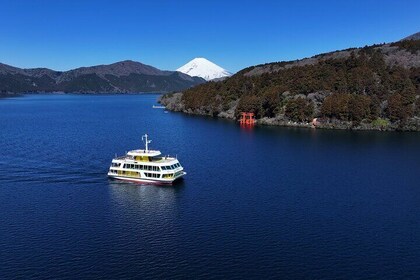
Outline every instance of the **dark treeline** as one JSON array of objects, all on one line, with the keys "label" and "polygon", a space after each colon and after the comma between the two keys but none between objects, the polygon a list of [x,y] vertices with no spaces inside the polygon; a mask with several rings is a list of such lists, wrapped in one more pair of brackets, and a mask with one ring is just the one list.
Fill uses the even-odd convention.
[{"label": "dark treeline", "polygon": [[[349,55],[343,57],[320,59],[315,63],[303,66],[283,67],[289,63],[282,62],[275,64],[264,65],[270,69],[282,67],[279,71],[269,71],[259,75],[249,75],[245,74],[256,67],[244,69],[232,77],[220,82],[209,82],[184,91],[183,98],[186,110],[200,111],[207,114],[216,115],[231,108],[233,101],[237,101],[236,114],[242,111],[255,112],[258,118],[271,117],[281,115],[291,120],[301,122],[310,120],[314,117],[322,117],[358,123],[364,120],[373,120],[381,118],[402,122],[420,113],[420,100],[416,99],[416,95],[420,95],[420,68],[407,68],[395,64],[390,66],[386,64],[382,48],[375,46],[358,49],[349,50]],[[415,41],[404,41],[390,44],[415,54],[420,54],[420,40]]]}]

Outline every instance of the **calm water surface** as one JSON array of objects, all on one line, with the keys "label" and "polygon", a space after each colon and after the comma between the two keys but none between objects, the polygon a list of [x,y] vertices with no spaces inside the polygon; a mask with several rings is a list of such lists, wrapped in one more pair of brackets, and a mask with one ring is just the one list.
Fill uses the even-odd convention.
[{"label": "calm water surface", "polygon": [[[234,278],[241,279],[264,278],[300,279],[375,278],[419,278],[420,272],[420,134],[334,131],[259,127],[252,130],[245,130],[231,122],[164,112],[160,109],[151,109],[158,95],[105,96],[55,95],[33,96],[0,100],[0,278],[66,278],[77,279],[110,278]],[[142,146],[140,138],[147,131],[153,141],[150,147],[160,149],[165,154],[177,155],[188,174],[183,182],[173,187],[144,186],[107,180],[106,173],[112,157]]]}]

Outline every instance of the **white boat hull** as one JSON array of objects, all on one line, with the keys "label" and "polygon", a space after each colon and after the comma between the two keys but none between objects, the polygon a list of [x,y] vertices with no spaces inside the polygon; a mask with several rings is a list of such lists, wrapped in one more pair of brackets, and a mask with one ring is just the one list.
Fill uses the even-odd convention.
[{"label": "white boat hull", "polygon": [[183,177],[185,174],[186,176],[186,172],[183,173],[183,174],[175,178],[167,180],[157,179],[138,178],[132,177],[128,177],[119,175],[111,174],[109,172],[108,177],[114,179],[126,181],[138,183],[148,184],[161,185],[171,185],[176,181],[177,181]]}]

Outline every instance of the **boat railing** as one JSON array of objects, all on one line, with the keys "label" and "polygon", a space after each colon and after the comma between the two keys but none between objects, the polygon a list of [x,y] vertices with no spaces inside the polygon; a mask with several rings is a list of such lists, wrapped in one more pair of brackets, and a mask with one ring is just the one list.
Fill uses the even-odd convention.
[{"label": "boat railing", "polygon": [[120,160],[129,159],[133,159],[133,157],[125,155],[124,156],[120,156],[115,158],[115,159]]}]

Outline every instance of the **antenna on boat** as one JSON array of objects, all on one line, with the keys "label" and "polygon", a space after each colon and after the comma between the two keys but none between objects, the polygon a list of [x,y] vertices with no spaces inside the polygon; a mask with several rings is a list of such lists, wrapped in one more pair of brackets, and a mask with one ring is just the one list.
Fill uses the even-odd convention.
[{"label": "antenna on boat", "polygon": [[149,144],[153,141],[149,140],[148,139],[148,134],[146,134],[142,136],[142,142],[144,139],[145,143],[145,151],[147,154],[148,150],[148,144]]}]

